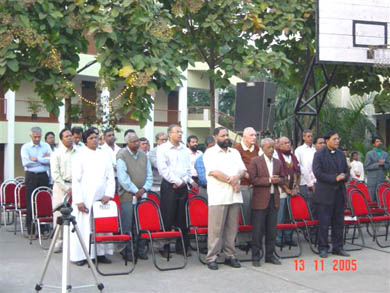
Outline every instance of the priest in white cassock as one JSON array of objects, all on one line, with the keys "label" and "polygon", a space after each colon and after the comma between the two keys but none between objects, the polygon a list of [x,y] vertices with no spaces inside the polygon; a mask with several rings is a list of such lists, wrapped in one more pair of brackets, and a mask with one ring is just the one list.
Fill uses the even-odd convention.
[{"label": "priest in white cassock", "polygon": [[[83,135],[83,139],[86,146],[78,155],[72,163],[72,203],[73,211],[72,213],[75,217],[80,231],[87,248],[89,247],[90,234],[91,230],[91,222],[90,211],[94,202],[100,200],[104,204],[114,197],[115,185],[114,173],[111,159],[104,150],[98,149],[98,137],[92,129],[88,129]],[[70,233],[70,260],[80,266],[87,263],[86,258],[78,239],[76,233]],[[104,245],[97,245],[97,255],[99,263],[111,263],[111,260],[105,257],[105,254],[113,254],[113,250]],[[94,256],[94,247],[92,244],[91,249],[91,256]]]}]

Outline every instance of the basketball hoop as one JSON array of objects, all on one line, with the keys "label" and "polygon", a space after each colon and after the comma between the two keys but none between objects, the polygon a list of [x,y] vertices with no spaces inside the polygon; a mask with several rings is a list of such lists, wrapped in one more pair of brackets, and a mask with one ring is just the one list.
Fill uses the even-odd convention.
[{"label": "basketball hoop", "polygon": [[377,68],[390,68],[390,44],[385,44],[387,45],[373,46],[369,47],[367,51],[367,59],[368,59],[372,60],[373,66]]}]

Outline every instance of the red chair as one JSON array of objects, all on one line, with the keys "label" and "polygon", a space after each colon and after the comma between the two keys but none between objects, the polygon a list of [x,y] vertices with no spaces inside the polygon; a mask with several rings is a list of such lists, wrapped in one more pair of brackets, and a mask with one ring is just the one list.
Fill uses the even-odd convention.
[{"label": "red chair", "polygon": [[[33,225],[38,231],[38,235],[40,247],[44,249],[48,249],[49,247],[43,246],[42,242],[41,225],[45,225],[49,226],[49,232],[51,227],[53,223],[53,218],[52,195],[52,190],[47,187],[37,187],[33,192],[31,197],[32,217],[31,227],[31,231],[33,231]],[[32,244],[31,238],[29,243]]]},{"label": "red chair", "polygon": [[156,193],[152,191],[148,191],[147,194],[147,198],[151,199],[152,200],[156,203],[159,208],[160,206],[160,198],[159,194]]},{"label": "red chair", "polygon": [[[15,190],[17,183],[15,180],[11,179],[5,181],[1,184],[0,191],[1,192],[0,199],[1,212],[3,216],[3,223],[6,228],[7,224],[12,224],[15,218]],[[7,216],[9,221],[7,223],[7,219],[6,216]],[[11,215],[11,220],[9,220]]]},{"label": "red chair", "polygon": [[[115,200],[110,200],[109,202],[103,205],[100,201],[95,202],[92,207],[91,216],[93,220],[92,223],[92,227],[90,237],[89,252],[91,252],[91,246],[94,245],[94,256],[96,263],[96,269],[102,276],[123,275],[130,274],[135,268],[134,254],[133,243],[131,233],[125,234],[122,232],[119,208]],[[129,270],[118,272],[112,272],[108,273],[102,272],[99,268],[99,263],[97,255],[97,244],[131,244],[131,251],[133,259],[133,264]],[[125,266],[127,266],[127,255],[125,255]],[[110,234],[108,235],[100,235],[102,234]]]},{"label": "red chair", "polygon": [[313,219],[309,208],[305,200],[302,196],[298,195],[289,196],[287,202],[291,220],[296,224],[298,229],[302,231],[305,234],[310,246],[310,248],[314,253],[318,254],[320,252],[314,248],[314,244],[312,242],[310,230],[311,232],[314,228],[317,236],[319,221]]},{"label": "red chair", "polygon": [[[23,181],[21,181],[16,185],[15,192],[15,213],[20,216],[19,217],[21,231],[22,235],[24,234],[23,229],[23,216],[26,216],[27,212],[26,203],[26,196],[25,191],[26,193],[26,187]],[[14,233],[16,236],[17,228],[17,222],[15,217],[14,226]]]},{"label": "red chair", "polygon": [[[135,217],[136,221],[137,231],[139,235],[138,239],[145,239],[149,240],[153,258],[153,262],[156,268],[162,271],[171,270],[181,269],[185,267],[187,263],[187,259],[184,242],[182,231],[177,227],[175,227],[175,230],[170,231],[166,231],[163,224],[160,210],[157,204],[151,199],[145,198],[138,202],[135,208]],[[184,251],[183,255],[184,259],[184,263],[182,265],[166,267],[162,267],[157,263],[155,249],[153,245],[153,240],[169,240],[167,241],[181,239],[182,245]],[[169,261],[169,249],[168,252],[168,256],[167,261]]]},{"label": "red chair", "polygon": [[[371,213],[365,196],[358,192],[353,192],[349,197],[350,205],[352,208],[353,216],[357,217],[359,230],[361,223],[365,223],[370,226],[373,232],[372,236],[374,241],[381,247],[390,247],[390,245],[382,245],[379,241],[379,237],[386,237],[387,240],[388,232],[388,228],[390,219],[390,215],[379,216],[375,216]],[[386,227],[386,234],[378,234],[377,228],[374,223],[385,223]]]},{"label": "red chair", "polygon": [[206,262],[201,258],[199,246],[199,237],[207,237],[208,233],[208,206],[207,201],[202,197],[198,196],[194,196],[187,200],[186,207],[186,212],[187,226],[189,229],[189,235],[193,235],[195,237],[196,249],[199,260],[201,263],[206,264]]},{"label": "red chair", "polygon": [[376,193],[377,199],[377,203],[378,201],[379,207],[385,208],[384,207],[383,196],[383,192],[384,194],[385,190],[390,189],[390,185],[388,183],[384,182],[382,183],[381,183],[377,189]]},{"label": "red chair", "polygon": [[[378,205],[378,203],[373,201],[372,200],[368,189],[365,183],[361,182],[357,182],[355,185],[358,190],[360,190],[365,197],[367,201],[369,207],[377,207]],[[376,194],[375,197],[376,199]]]}]

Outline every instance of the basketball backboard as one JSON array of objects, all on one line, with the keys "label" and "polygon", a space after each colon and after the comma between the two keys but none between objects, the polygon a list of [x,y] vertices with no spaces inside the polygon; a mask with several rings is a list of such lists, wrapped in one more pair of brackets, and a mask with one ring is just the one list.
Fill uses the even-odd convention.
[{"label": "basketball backboard", "polygon": [[322,63],[365,64],[390,63],[390,51],[389,47],[390,37],[390,0],[317,0],[317,62]]}]

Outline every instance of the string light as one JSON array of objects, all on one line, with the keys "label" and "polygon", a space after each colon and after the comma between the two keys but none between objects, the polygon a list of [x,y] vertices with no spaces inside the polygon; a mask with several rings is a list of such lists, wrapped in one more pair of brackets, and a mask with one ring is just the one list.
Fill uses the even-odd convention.
[{"label": "string light", "polygon": [[[93,106],[97,106],[99,104],[86,98],[79,94],[75,88],[74,88],[72,83],[67,79],[62,69],[61,62],[59,55],[57,51],[53,46],[51,49],[51,55],[54,60],[53,64],[54,63],[64,80],[66,84],[70,89],[79,99],[88,104]],[[137,74],[132,74],[128,79],[128,84],[115,98],[109,99],[109,111],[112,112],[113,108],[113,102],[118,100],[122,98],[129,89],[134,87],[134,83],[137,78]],[[133,100],[134,94],[135,93],[131,92],[128,99],[124,105],[129,106]]]}]

